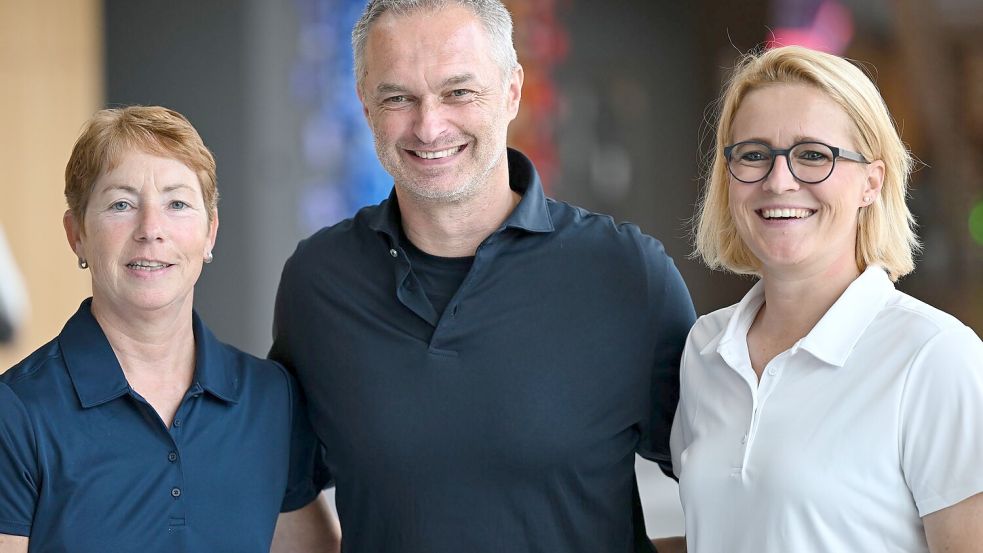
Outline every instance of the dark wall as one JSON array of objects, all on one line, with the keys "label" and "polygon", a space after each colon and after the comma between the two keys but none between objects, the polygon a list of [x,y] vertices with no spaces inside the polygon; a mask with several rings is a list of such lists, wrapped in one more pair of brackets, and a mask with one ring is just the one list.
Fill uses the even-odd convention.
[{"label": "dark wall", "polygon": [[644,0],[622,0],[615,2],[576,0],[564,17],[571,35],[571,55],[556,77],[568,104],[559,131],[562,177],[554,188],[555,196],[635,224],[660,239],[673,257],[691,291],[699,314],[737,302],[751,284],[750,279],[709,272],[699,261],[688,258],[692,249],[691,222],[701,185],[703,162],[713,139],[711,120],[714,99],[719,95],[721,82],[739,54],[757,45],[766,35],[766,2],[702,1],[692,3]]},{"label": "dark wall", "polygon": [[214,262],[206,267],[196,287],[195,306],[219,337],[257,355],[265,355],[270,342],[273,299],[281,267],[299,238],[295,210],[300,167],[299,116],[291,106],[289,90],[291,63],[297,40],[292,3],[283,1],[199,0],[138,1],[105,0],[107,91],[107,104],[161,104],[187,115],[216,157],[220,195],[219,214],[220,224]]}]

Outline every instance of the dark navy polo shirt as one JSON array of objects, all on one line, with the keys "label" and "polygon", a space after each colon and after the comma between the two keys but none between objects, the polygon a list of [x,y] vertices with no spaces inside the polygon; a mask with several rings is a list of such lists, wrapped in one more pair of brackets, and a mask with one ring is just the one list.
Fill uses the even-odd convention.
[{"label": "dark navy polo shirt", "polygon": [[509,150],[510,184],[523,198],[504,224],[478,246],[470,271],[439,318],[422,288],[400,240],[400,214],[395,196],[301,242],[285,266],[276,303],[272,356],[297,374],[308,398],[314,428],[325,445],[328,468],[334,478],[345,552],[454,553],[466,552],[628,553],[640,533],[633,508],[635,452],[655,460],[670,472],[669,431],[678,396],[678,365],[685,338],[696,314],[677,270],[659,242],[630,225],[546,198],[532,163],[520,153]]},{"label": "dark navy polo shirt", "polygon": [[176,413],[171,428],[167,428],[152,407],[129,386],[106,337],[91,313],[87,299],[65,326],[61,335],[0,376],[0,534],[29,536],[31,552],[113,553],[228,553],[268,552],[278,512],[306,506],[317,494],[313,437],[291,376],[276,363],[258,359],[219,342],[195,314],[193,326],[196,345],[196,370],[193,382]]}]

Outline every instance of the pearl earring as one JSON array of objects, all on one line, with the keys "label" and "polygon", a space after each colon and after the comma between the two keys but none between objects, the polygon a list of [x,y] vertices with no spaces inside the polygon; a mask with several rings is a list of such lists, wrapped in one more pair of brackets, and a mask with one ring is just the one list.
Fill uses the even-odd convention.
[{"label": "pearl earring", "polygon": [[83,270],[88,268],[88,264],[86,260],[82,258],[78,258],[78,267]]},{"label": "pearl earring", "polygon": [[209,252],[205,255],[204,259],[204,263],[208,264],[212,262],[214,258],[213,253]]}]

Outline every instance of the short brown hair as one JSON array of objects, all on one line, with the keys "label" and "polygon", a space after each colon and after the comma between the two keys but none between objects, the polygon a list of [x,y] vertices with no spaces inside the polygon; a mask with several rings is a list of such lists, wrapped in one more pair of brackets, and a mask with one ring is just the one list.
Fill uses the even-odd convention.
[{"label": "short brown hair", "polygon": [[216,179],[216,164],[213,156],[187,118],[173,110],[158,106],[130,106],[121,108],[104,109],[97,112],[87,121],[74,147],[65,170],[65,194],[69,209],[83,229],[84,215],[93,185],[101,174],[113,169],[127,150],[134,149],[178,160],[194,171],[200,182],[209,222],[215,217],[219,197]]},{"label": "short brown hair", "polygon": [[696,220],[696,254],[711,268],[728,270],[740,274],[760,274],[760,262],[738,235],[729,208],[728,184],[730,177],[722,148],[732,139],[732,121],[746,95],[753,90],[773,84],[803,84],[814,87],[826,94],[843,109],[853,122],[860,153],[868,160],[882,160],[886,167],[879,200],[860,210],[856,250],[857,266],[862,270],[874,263],[886,268],[893,281],[914,269],[913,255],[920,247],[914,228],[914,219],[906,204],[909,177],[913,167],[913,159],[900,137],[889,112],[875,85],[860,68],[844,58],[798,46],[786,46],[746,56],[735,70],[723,93],[716,128],[716,138],[705,188],[699,203]]}]

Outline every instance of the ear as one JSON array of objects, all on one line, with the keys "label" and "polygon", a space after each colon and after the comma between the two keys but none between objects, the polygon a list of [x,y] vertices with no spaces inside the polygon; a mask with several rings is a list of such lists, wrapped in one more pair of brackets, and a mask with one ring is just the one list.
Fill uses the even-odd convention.
[{"label": "ear", "polygon": [[862,196],[870,200],[866,202],[862,201],[861,206],[869,205],[875,201],[879,195],[881,191],[885,177],[886,167],[882,160],[875,160],[868,165],[867,170],[867,175]]},{"label": "ear", "polygon": [[371,121],[369,117],[369,113],[367,105],[365,99],[362,87],[359,83],[356,83],[356,93],[359,100],[362,106],[363,115],[371,128]]},{"label": "ear", "polygon": [[511,76],[507,91],[508,112],[510,116],[510,120],[514,120],[517,115],[520,103],[522,87],[524,80],[524,71],[521,65],[517,65]]},{"label": "ear", "polygon": [[72,250],[78,258],[85,259],[84,249],[82,242],[83,234],[81,226],[81,222],[77,220],[71,210],[66,210],[63,216],[63,224],[66,234],[66,238]]},{"label": "ear", "polygon": [[212,252],[215,246],[219,224],[219,219],[217,211],[213,211],[211,220],[209,224],[208,235],[206,243],[206,248],[203,253],[203,257]]}]

